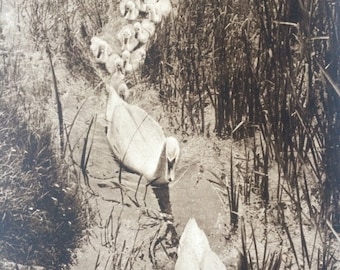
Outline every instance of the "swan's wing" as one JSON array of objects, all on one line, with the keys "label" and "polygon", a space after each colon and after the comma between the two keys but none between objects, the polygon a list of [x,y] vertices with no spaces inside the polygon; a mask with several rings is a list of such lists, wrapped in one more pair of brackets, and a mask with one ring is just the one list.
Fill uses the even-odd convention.
[{"label": "swan's wing", "polygon": [[158,9],[160,14],[165,17],[169,15],[171,11],[172,7],[170,0],[160,0],[157,4],[157,9]]},{"label": "swan's wing", "polygon": [[205,234],[198,226],[195,219],[191,218],[187,223],[183,232],[180,239],[179,252],[181,252],[181,249],[188,249],[194,252],[199,262],[201,262],[204,253],[208,250],[210,250],[210,246],[207,238]]},{"label": "swan's wing", "polygon": [[152,36],[154,35],[155,31],[155,24],[151,21],[148,19],[144,19],[142,22],[142,27]]},{"label": "swan's wing", "polygon": [[149,115],[143,110],[137,106],[126,104],[128,103],[124,103],[120,106],[116,106],[113,111],[112,120],[109,124],[108,133],[108,139],[114,153],[117,157],[125,166],[138,173],[143,175],[148,179],[152,181],[157,170],[158,164],[165,141],[165,137],[161,126]]},{"label": "swan's wing", "polygon": [[218,270],[226,270],[226,267],[216,253],[211,250],[206,250],[206,251],[203,255],[200,265],[200,268],[198,269],[207,270],[211,269]]}]

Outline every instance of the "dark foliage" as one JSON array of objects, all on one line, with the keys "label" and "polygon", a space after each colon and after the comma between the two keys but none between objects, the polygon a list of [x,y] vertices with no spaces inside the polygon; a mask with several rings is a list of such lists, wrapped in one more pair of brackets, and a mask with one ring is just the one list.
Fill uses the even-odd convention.
[{"label": "dark foliage", "polygon": [[0,185],[1,189],[0,200],[0,253],[2,257],[17,263],[44,266],[50,269],[59,269],[72,261],[71,252],[75,247],[83,226],[80,221],[81,209],[74,191],[67,187],[67,175],[65,170],[59,166],[57,159],[54,154],[49,130],[30,130],[27,124],[18,117],[17,112],[1,100],[1,106],[0,121],[2,125],[0,129],[1,144],[0,148],[1,180]]}]

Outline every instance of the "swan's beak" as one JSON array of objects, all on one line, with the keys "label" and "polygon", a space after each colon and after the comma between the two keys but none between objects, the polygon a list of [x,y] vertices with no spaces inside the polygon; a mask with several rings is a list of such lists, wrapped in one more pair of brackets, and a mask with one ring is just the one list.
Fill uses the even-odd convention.
[{"label": "swan's beak", "polygon": [[123,17],[124,17],[128,14],[129,10],[128,8],[125,8],[125,12]]},{"label": "swan's beak", "polygon": [[103,48],[99,48],[97,55],[97,59],[100,59],[103,53]]},{"label": "swan's beak", "polygon": [[171,160],[171,162],[168,158],[167,161],[167,178],[168,182],[173,182],[175,179],[175,167],[174,169],[175,165],[176,159]]},{"label": "swan's beak", "polygon": [[124,71],[123,66],[122,68],[119,64],[117,67],[117,71],[123,75],[124,75],[125,72]]}]

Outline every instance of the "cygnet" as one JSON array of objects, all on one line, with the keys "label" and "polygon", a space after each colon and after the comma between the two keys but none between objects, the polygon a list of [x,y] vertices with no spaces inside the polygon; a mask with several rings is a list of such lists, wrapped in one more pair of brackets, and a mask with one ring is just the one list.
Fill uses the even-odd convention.
[{"label": "cygnet", "polygon": [[137,38],[135,37],[135,33],[134,26],[131,24],[127,24],[129,25],[125,25],[119,32],[118,31],[117,38],[120,42],[122,46],[121,48],[123,52],[125,50],[131,51],[135,48],[136,48],[139,42]]},{"label": "cygnet", "polygon": [[105,64],[109,56],[110,55],[111,55],[113,51],[110,45],[104,40],[98,37],[92,37],[91,42],[90,49],[92,53],[95,58],[97,63],[101,63]]}]

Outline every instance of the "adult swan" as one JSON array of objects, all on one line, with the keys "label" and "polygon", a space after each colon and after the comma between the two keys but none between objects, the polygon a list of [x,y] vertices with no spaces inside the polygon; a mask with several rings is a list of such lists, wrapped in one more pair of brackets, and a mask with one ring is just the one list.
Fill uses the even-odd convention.
[{"label": "adult swan", "polygon": [[132,171],[145,177],[149,185],[157,186],[166,185],[175,179],[175,166],[178,159],[180,150],[178,141],[173,137],[165,137],[162,127],[146,112],[138,106],[129,104],[120,98],[114,88],[109,86],[109,97],[107,107],[106,117],[108,121],[107,138],[112,149],[113,153],[120,163]]}]

